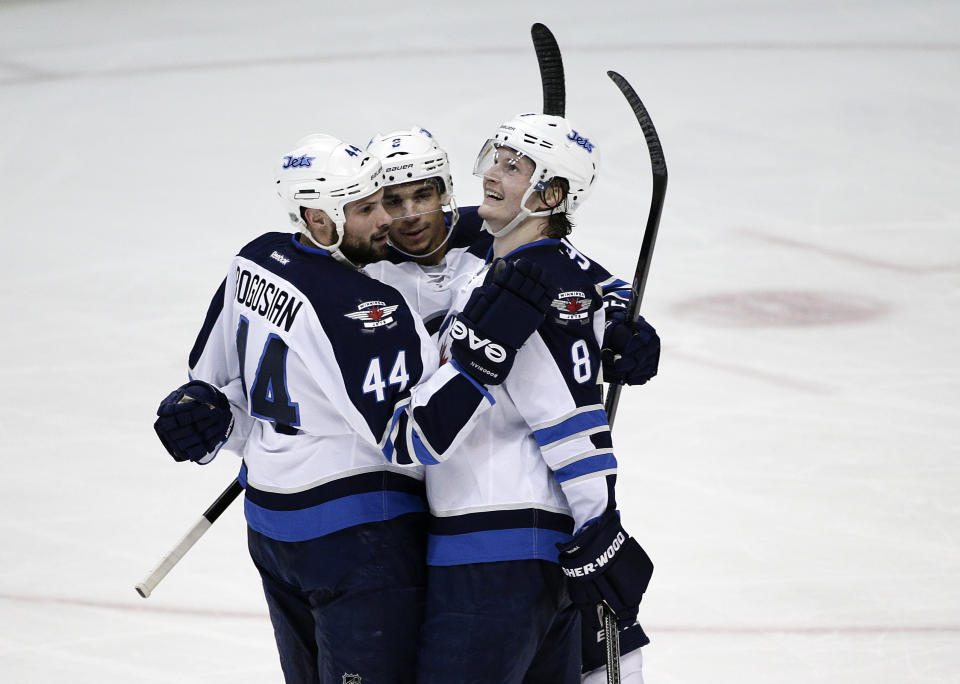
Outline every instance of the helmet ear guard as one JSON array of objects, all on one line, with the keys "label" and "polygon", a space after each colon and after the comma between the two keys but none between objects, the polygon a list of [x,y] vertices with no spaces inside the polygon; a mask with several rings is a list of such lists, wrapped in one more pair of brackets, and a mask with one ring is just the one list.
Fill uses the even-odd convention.
[{"label": "helmet ear guard", "polygon": [[[357,147],[325,134],[312,134],[300,140],[294,149],[282,157],[275,169],[275,185],[277,194],[286,209],[290,222],[317,247],[331,252],[334,256],[346,260],[338,250],[344,236],[345,206],[349,203],[372,195],[384,186],[383,167],[378,159]],[[330,246],[319,243],[311,234],[303,217],[302,208],[318,209],[324,211],[334,224],[335,240]]]}]

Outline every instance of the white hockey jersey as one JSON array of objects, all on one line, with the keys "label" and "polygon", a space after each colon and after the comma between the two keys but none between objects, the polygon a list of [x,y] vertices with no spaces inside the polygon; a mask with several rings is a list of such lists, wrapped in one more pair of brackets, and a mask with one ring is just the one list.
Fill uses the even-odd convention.
[{"label": "white hockey jersey", "polygon": [[245,514],[251,528],[280,541],[303,541],[359,524],[425,510],[421,469],[402,465],[437,463],[463,439],[470,425],[491,405],[484,389],[448,364],[438,370],[438,349],[398,291],[334,260],[327,251],[301,245],[294,234],[268,233],[248,244],[234,259],[227,277],[216,294],[190,356],[190,376],[221,387],[239,413],[238,427],[225,447],[237,449],[243,458],[240,478],[246,489]]}]

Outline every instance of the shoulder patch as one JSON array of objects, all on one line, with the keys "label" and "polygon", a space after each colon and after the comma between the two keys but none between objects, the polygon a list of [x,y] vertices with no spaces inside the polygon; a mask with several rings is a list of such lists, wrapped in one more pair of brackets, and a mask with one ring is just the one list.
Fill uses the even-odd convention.
[{"label": "shoulder patch", "polygon": [[362,327],[362,332],[374,332],[380,327],[392,328],[397,324],[393,314],[400,305],[387,305],[383,300],[370,300],[358,304],[356,311],[346,313],[344,316],[353,320],[361,321]]},{"label": "shoulder patch", "polygon": [[556,310],[556,316],[559,323],[565,325],[572,323],[583,323],[588,320],[591,308],[592,300],[584,291],[578,290],[561,291],[551,303],[552,308]]}]

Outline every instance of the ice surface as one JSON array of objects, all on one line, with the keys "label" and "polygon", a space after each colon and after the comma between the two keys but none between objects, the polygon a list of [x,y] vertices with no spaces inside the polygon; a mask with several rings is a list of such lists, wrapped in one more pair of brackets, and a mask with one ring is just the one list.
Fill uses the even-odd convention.
[{"label": "ice surface", "polygon": [[624,392],[615,433],[623,517],[658,565],[641,614],[653,640],[644,655],[648,683],[960,682],[960,368],[957,361],[960,326],[960,5],[934,0],[865,3],[736,1],[391,3],[220,2],[7,2],[0,4],[0,224],[3,237],[0,364],[0,679],[6,682],[278,682],[281,677],[259,581],[246,553],[241,507],[231,507],[146,602],[132,589],[233,477],[238,463],[228,455],[203,468],[172,463],[149,426],[158,400],[184,379],[185,355],[230,257],[250,237],[285,224],[270,190],[270,160],[307,132],[327,131],[362,146],[373,132],[424,124],[450,152],[460,204],[479,201],[479,182],[470,175],[474,154],[501,119],[542,105],[529,25],[541,20],[553,29],[564,52],[569,115],[603,150],[602,180],[578,216],[575,244],[618,274],[631,275],[651,192],[646,149],[627,105],[603,72],[616,68],[636,86],[660,131],[671,183],[643,308],[664,339],[661,373],[649,386]]}]

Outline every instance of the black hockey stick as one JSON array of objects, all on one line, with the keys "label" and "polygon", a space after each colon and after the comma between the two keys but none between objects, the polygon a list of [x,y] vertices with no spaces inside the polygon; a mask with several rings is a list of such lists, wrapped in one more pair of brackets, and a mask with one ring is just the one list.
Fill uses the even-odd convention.
[{"label": "black hockey stick", "polygon": [[[632,322],[637,320],[658,230],[667,184],[667,170],[659,137],[643,103],[627,80],[614,71],[607,71],[608,75],[626,98],[643,131],[648,149],[653,177],[652,200],[631,289],[631,294],[626,313],[628,319]],[[607,684],[621,684],[620,667],[619,635],[615,614],[605,603],[601,608],[606,649],[607,673]],[[605,402],[609,426],[613,428],[622,385],[611,384]]]},{"label": "black hockey stick", "polygon": [[543,94],[543,113],[548,115],[565,116],[565,85],[562,59],[557,41],[550,30],[543,23],[534,23],[531,28],[531,34],[536,53],[540,71]]},{"label": "black hockey stick", "polygon": [[[651,163],[653,179],[651,204],[633,281],[631,288],[631,294],[626,313],[628,319],[632,322],[637,320],[657,235],[668,179],[667,169],[660,141],[652,121],[645,107],[633,88],[625,78],[616,72],[608,70],[607,74],[625,96],[644,134]],[[614,423],[622,385],[616,384],[610,386],[605,402],[605,407],[611,429]]]},{"label": "black hockey stick", "polygon": [[140,583],[135,586],[136,590],[141,597],[148,598],[158,584],[207,530],[213,523],[240,494],[244,489],[238,479],[234,479],[203,514],[200,519],[171,551],[166,555],[152,572]]}]

